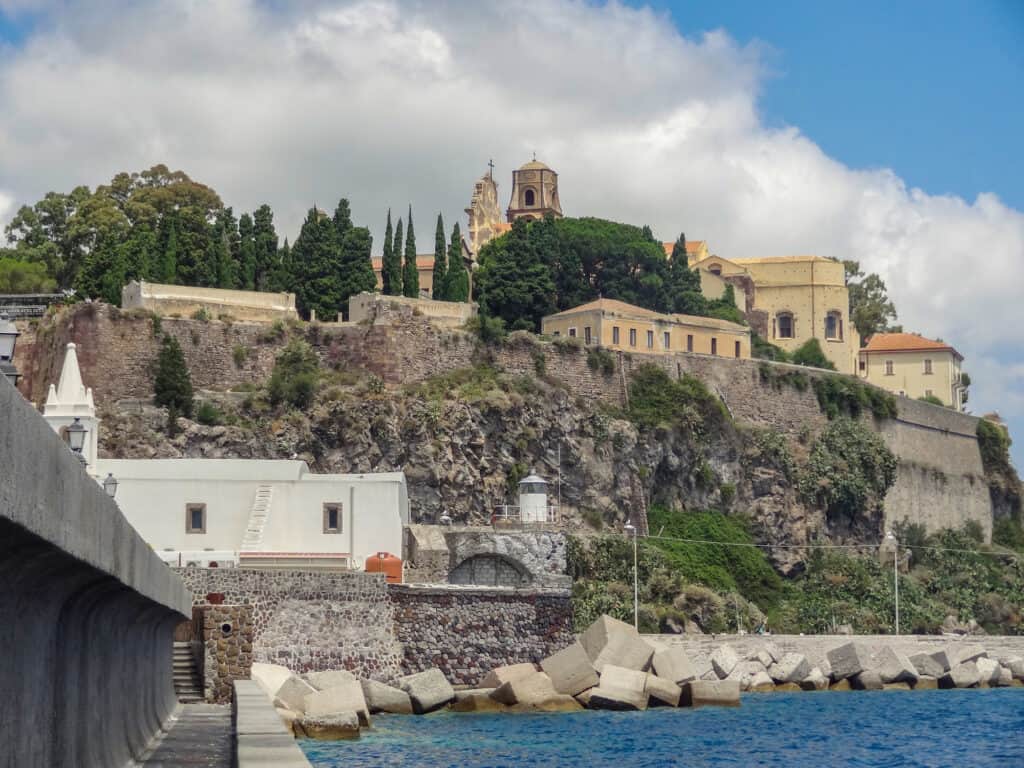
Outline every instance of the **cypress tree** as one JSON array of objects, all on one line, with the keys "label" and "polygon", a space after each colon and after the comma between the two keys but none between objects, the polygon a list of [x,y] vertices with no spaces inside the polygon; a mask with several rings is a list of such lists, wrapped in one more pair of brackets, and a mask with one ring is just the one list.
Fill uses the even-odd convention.
[{"label": "cypress tree", "polygon": [[253,218],[247,213],[243,213],[238,222],[239,242],[238,273],[239,286],[245,290],[255,290],[256,260]]},{"label": "cypress tree", "polygon": [[154,378],[154,401],[157,406],[165,407],[177,415],[191,417],[193,409],[193,390],[190,375],[180,345],[174,337],[165,334],[157,360]]},{"label": "cypress tree", "polygon": [[395,235],[392,250],[392,262],[394,270],[392,274],[389,295],[403,295],[403,272],[401,263],[403,246],[403,220],[399,218],[395,230]]},{"label": "cypress tree", "polygon": [[685,246],[685,234],[681,233],[673,247],[670,262],[668,266],[667,295],[664,303],[669,311],[693,315],[705,315],[707,310],[706,301],[702,293],[699,273],[689,267]]},{"label": "cypress tree", "polygon": [[452,233],[448,253],[448,268],[445,283],[445,300],[459,302],[469,301],[469,277],[462,254],[462,247],[460,225],[456,221]]},{"label": "cypress tree", "polygon": [[140,221],[132,229],[127,240],[123,246],[126,271],[125,280],[154,280],[154,261],[157,243],[156,235],[146,221]]},{"label": "cypress tree", "polygon": [[265,278],[265,290],[295,293],[293,277],[294,268],[291,256],[291,250],[287,236],[281,247],[276,253],[274,263]]},{"label": "cypress tree", "polygon": [[441,300],[446,300],[447,295],[446,284],[448,267],[446,255],[447,245],[443,222],[441,213],[439,213],[436,226],[434,260],[432,280],[432,297]]},{"label": "cypress tree", "polygon": [[405,242],[402,289],[403,296],[412,298],[419,298],[419,279],[416,255],[416,247],[412,215],[410,204],[408,214],[408,230]]},{"label": "cypress tree", "polygon": [[381,265],[382,292],[386,295],[395,295],[396,291],[392,290],[392,286],[396,283],[400,284],[401,280],[400,266],[394,263],[395,250],[393,244],[394,236],[390,208],[388,210]]},{"label": "cypress tree", "polygon": [[350,297],[362,292],[373,292],[376,287],[376,278],[371,261],[372,238],[368,229],[364,227],[350,227],[347,231],[341,246],[340,281],[338,296],[338,306],[347,312],[348,301]]},{"label": "cypress tree", "polygon": [[349,201],[345,198],[340,199],[335,211],[333,219],[337,235],[337,241],[340,245],[344,240],[345,235],[353,227]]},{"label": "cypress tree", "polygon": [[278,251],[278,238],[273,223],[273,213],[269,205],[263,204],[253,214],[254,289],[259,291],[278,290],[285,289],[274,284],[276,280],[281,278],[280,272],[281,257]]},{"label": "cypress tree", "polygon": [[331,321],[335,319],[341,305],[342,274],[340,252],[335,225],[331,218],[314,207],[307,216],[291,254],[293,267],[292,280],[300,310],[306,317],[310,317],[313,310],[318,318]]}]

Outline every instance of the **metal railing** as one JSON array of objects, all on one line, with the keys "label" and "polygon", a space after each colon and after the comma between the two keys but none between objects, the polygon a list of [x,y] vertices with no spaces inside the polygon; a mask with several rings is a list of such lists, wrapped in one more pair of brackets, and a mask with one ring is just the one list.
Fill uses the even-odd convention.
[{"label": "metal railing", "polygon": [[519,506],[511,505],[499,505],[492,510],[491,525],[542,525],[559,523],[559,506],[550,505],[539,510],[535,509],[527,509],[524,515]]}]

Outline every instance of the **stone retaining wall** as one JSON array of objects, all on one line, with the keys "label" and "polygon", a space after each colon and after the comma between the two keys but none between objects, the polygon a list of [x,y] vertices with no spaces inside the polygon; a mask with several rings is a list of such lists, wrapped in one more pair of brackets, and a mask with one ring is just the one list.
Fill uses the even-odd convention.
[{"label": "stone retaining wall", "polygon": [[524,662],[537,662],[572,643],[572,607],[570,594],[563,590],[485,589],[447,585],[390,585],[389,590],[394,607],[396,637],[404,645],[403,674],[409,674],[435,667],[441,669],[452,684],[474,685],[493,667]]},{"label": "stone retaining wall", "polygon": [[203,613],[204,677],[205,698],[210,703],[230,703],[232,695],[233,680],[249,678],[253,661],[253,638],[252,607],[245,605],[214,605],[207,608]]}]

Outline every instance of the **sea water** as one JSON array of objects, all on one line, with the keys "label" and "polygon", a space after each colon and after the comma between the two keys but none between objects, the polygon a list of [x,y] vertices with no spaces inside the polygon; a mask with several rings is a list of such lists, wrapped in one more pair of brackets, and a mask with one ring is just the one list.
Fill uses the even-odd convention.
[{"label": "sea water", "polygon": [[318,768],[420,767],[427,768],[520,768],[529,766],[638,768],[672,766],[766,766],[951,767],[1024,766],[1024,689],[864,692],[777,693],[744,695],[741,708],[653,709],[646,712],[582,712],[567,714],[463,714],[443,712],[422,717],[377,715],[359,740],[342,742],[300,741],[311,763]]}]

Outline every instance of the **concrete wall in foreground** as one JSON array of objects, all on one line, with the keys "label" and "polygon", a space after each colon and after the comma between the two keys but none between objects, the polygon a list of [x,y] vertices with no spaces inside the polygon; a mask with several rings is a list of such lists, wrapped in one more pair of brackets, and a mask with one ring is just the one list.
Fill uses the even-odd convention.
[{"label": "concrete wall in foreground", "polygon": [[0,584],[0,740],[1,766],[74,766],[78,768],[124,766],[139,757],[176,705],[171,670],[173,629],[190,609],[191,600],[181,581],[156,556],[43,419],[5,380],[0,378]]}]

